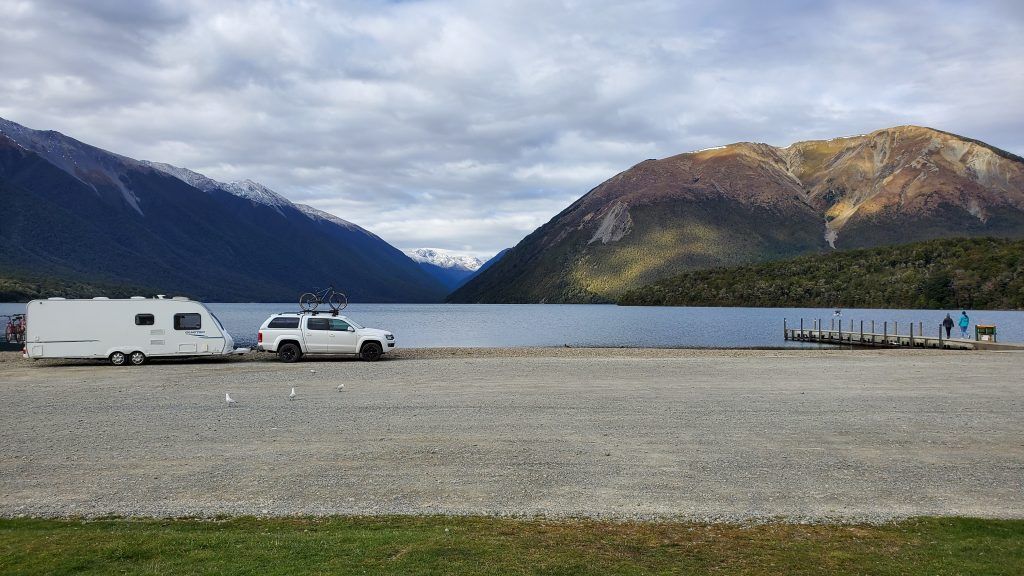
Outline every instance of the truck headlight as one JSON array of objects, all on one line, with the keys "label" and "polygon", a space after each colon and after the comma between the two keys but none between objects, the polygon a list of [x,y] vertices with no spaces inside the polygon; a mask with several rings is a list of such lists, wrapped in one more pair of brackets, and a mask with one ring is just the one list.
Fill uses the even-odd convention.
[{"label": "truck headlight", "polygon": [[393,334],[386,334],[386,339],[390,341],[390,340],[394,340],[395,338]]}]

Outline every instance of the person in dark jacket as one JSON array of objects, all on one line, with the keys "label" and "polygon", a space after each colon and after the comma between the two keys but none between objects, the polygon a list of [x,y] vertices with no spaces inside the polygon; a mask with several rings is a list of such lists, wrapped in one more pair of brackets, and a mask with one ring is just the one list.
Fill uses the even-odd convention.
[{"label": "person in dark jacket", "polygon": [[947,314],[941,325],[945,329],[946,333],[946,338],[948,339],[950,338],[951,330],[954,326],[954,322],[951,317],[951,315],[947,313]]}]

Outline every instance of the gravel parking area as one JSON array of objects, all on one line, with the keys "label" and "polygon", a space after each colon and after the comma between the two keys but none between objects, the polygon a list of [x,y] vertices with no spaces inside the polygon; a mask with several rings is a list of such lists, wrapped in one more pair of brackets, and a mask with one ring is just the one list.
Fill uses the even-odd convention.
[{"label": "gravel parking area", "polygon": [[[285,365],[257,355],[229,360],[171,361],[133,368],[78,361],[25,361],[15,354],[0,353],[0,516],[159,516],[377,514],[472,514],[557,517],[670,518],[722,521],[878,521],[921,514],[1024,518],[1024,352],[513,349],[501,350],[404,350],[377,364],[344,359]],[[225,391],[238,401],[236,408],[224,405]]]}]

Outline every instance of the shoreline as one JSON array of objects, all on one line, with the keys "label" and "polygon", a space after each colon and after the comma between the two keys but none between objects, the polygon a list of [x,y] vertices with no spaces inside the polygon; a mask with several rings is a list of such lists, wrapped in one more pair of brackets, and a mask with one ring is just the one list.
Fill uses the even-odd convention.
[{"label": "shoreline", "polygon": [[[816,346],[744,347],[613,347],[593,346],[456,347],[398,348],[385,354],[379,362],[452,358],[480,358],[605,357],[642,359],[647,358],[683,358],[713,355],[759,357],[775,357],[779,355],[810,356],[823,356],[858,354],[947,356],[946,355],[1013,352],[1009,350],[949,350],[869,347],[863,346],[820,345]],[[280,363],[275,353],[253,351],[240,355],[177,357],[159,357],[150,359],[146,365],[184,364],[263,363],[269,362]],[[107,365],[106,359],[25,359],[19,351],[0,351],[0,362],[22,362],[28,365],[50,366],[62,364]],[[341,355],[327,356],[304,357],[295,367],[303,364],[359,361],[353,356]]]}]

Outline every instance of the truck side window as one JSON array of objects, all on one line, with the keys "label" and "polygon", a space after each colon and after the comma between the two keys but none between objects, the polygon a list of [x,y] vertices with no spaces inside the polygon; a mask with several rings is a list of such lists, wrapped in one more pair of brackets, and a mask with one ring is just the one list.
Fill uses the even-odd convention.
[{"label": "truck side window", "polygon": [[201,329],[201,315],[197,313],[179,313],[174,315],[174,330],[196,330]]},{"label": "truck side window", "polygon": [[323,318],[309,318],[307,321],[307,328],[310,330],[329,330],[330,326],[329,319]]},{"label": "truck side window", "polygon": [[350,325],[341,320],[335,319],[330,319],[330,331],[347,331]]},{"label": "truck side window", "polygon": [[146,326],[150,326],[155,324],[155,318],[153,314],[136,314],[135,317],[135,325]]},{"label": "truck side window", "polygon": [[269,329],[293,329],[299,327],[299,318],[291,317],[279,317],[272,320],[267,327]]}]

